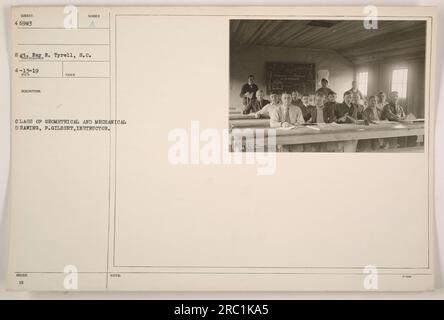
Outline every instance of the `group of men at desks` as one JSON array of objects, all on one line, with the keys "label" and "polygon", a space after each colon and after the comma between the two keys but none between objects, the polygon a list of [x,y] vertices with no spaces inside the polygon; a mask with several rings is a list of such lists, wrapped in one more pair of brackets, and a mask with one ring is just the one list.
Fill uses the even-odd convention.
[{"label": "group of men at desks", "polygon": [[[314,99],[307,94],[301,94],[296,91],[279,94],[275,93],[270,93],[269,100],[265,99],[265,93],[254,82],[254,77],[249,75],[248,82],[242,88],[240,95],[242,99],[242,113],[248,119],[269,119],[269,128],[285,128],[289,130],[303,126],[323,128],[330,125],[350,127],[346,124],[364,125],[368,126],[394,122],[396,123],[412,121],[416,119],[413,114],[406,115],[404,109],[399,103],[399,95],[397,91],[390,92],[388,97],[382,91],[377,94],[366,97],[358,89],[356,80],[352,82],[352,88],[344,93],[342,103],[337,103],[337,94],[329,88],[327,78],[321,81],[322,87],[318,89],[314,95]],[[414,147],[422,145],[417,136],[407,136],[405,137],[396,137],[358,140],[336,141],[329,142],[287,145],[277,145],[278,151],[305,152],[347,152],[380,151],[405,147]],[[314,103],[310,105],[310,97]]]}]

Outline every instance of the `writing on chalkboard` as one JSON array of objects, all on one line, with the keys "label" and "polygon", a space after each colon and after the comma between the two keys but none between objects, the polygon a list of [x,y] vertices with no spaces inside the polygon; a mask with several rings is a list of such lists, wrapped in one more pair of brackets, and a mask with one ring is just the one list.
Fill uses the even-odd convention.
[{"label": "writing on chalkboard", "polygon": [[302,93],[310,94],[315,92],[316,83],[315,74],[315,64],[300,63],[294,62],[266,62],[265,66],[266,70],[266,84],[267,94],[274,92],[280,94],[284,92],[291,93],[293,90]]}]

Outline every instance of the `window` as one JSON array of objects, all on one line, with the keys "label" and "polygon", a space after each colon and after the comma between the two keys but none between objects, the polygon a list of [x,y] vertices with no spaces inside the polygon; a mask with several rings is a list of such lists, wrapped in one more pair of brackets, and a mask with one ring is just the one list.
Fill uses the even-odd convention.
[{"label": "window", "polygon": [[399,93],[399,97],[402,98],[406,98],[407,94],[407,83],[408,69],[395,69],[392,74],[391,91],[396,91]]},{"label": "window", "polygon": [[367,96],[368,86],[368,72],[358,72],[357,75],[357,80],[358,88],[364,96]]}]

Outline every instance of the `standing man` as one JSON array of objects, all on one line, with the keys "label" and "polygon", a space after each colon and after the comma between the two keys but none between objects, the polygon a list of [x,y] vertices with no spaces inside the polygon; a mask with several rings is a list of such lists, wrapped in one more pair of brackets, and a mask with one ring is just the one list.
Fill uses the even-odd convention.
[{"label": "standing man", "polygon": [[358,84],[357,81],[352,81],[352,88],[345,92],[350,93],[353,95],[358,95],[360,100],[362,100],[364,99],[364,95],[362,93],[358,88]]},{"label": "standing man", "polygon": [[270,117],[270,128],[283,127],[288,127],[296,125],[304,124],[305,123],[301,109],[297,106],[293,105],[292,102],[291,95],[285,92],[282,96],[282,105],[276,108],[271,112]]},{"label": "standing man", "polygon": [[256,92],[257,92],[259,88],[258,87],[255,83],[254,75],[249,75],[248,78],[247,83],[245,83],[242,87],[241,91],[240,96],[242,100],[243,109],[245,109],[251,101],[256,99]]},{"label": "standing man", "polygon": [[331,92],[335,92],[328,87],[328,83],[329,83],[327,79],[323,78],[321,81],[321,83],[322,87],[317,90],[316,93],[316,94],[320,93],[323,94],[324,98],[325,99],[328,95]]},{"label": "standing man", "polygon": [[325,96],[321,93],[317,93],[315,97],[315,105],[313,109],[312,108],[311,116],[308,122],[313,123],[329,123],[334,121],[334,117],[333,110],[332,110],[324,105]]},{"label": "standing man", "polygon": [[303,103],[299,106],[303,114],[304,120],[307,121],[310,119],[312,110],[315,107],[309,104],[309,97],[307,94],[303,94],[301,101]]},{"label": "standing man", "polygon": [[259,89],[256,93],[256,99],[250,101],[250,103],[246,106],[244,106],[243,114],[255,113],[261,110],[267,105],[271,102],[265,99],[264,98],[265,94],[264,94],[263,90]]}]

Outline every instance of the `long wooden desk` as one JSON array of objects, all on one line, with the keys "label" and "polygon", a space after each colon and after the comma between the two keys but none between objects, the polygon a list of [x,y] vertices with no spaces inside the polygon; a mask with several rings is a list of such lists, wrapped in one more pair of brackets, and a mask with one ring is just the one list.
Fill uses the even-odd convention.
[{"label": "long wooden desk", "polygon": [[[424,122],[408,123],[386,122],[384,123],[372,124],[368,126],[363,124],[330,124],[316,125],[311,127],[306,125],[287,130],[280,128],[276,128],[276,145],[282,145],[307,144],[314,143],[331,142],[357,140],[385,138],[416,136],[424,135]],[[263,139],[265,138],[265,146],[267,143],[267,139],[269,127],[260,128],[256,127],[255,128],[237,129],[245,142],[245,137],[248,132],[252,133],[255,138],[255,143],[264,143]],[[257,128],[264,132],[264,136],[257,135]],[[234,138],[232,130],[231,137]]]},{"label": "long wooden desk", "polygon": [[265,118],[257,119],[253,114],[243,115],[245,114],[240,114],[238,115],[230,115],[229,117],[229,121],[230,129],[239,128],[264,128],[269,127],[270,122],[269,118]]}]

